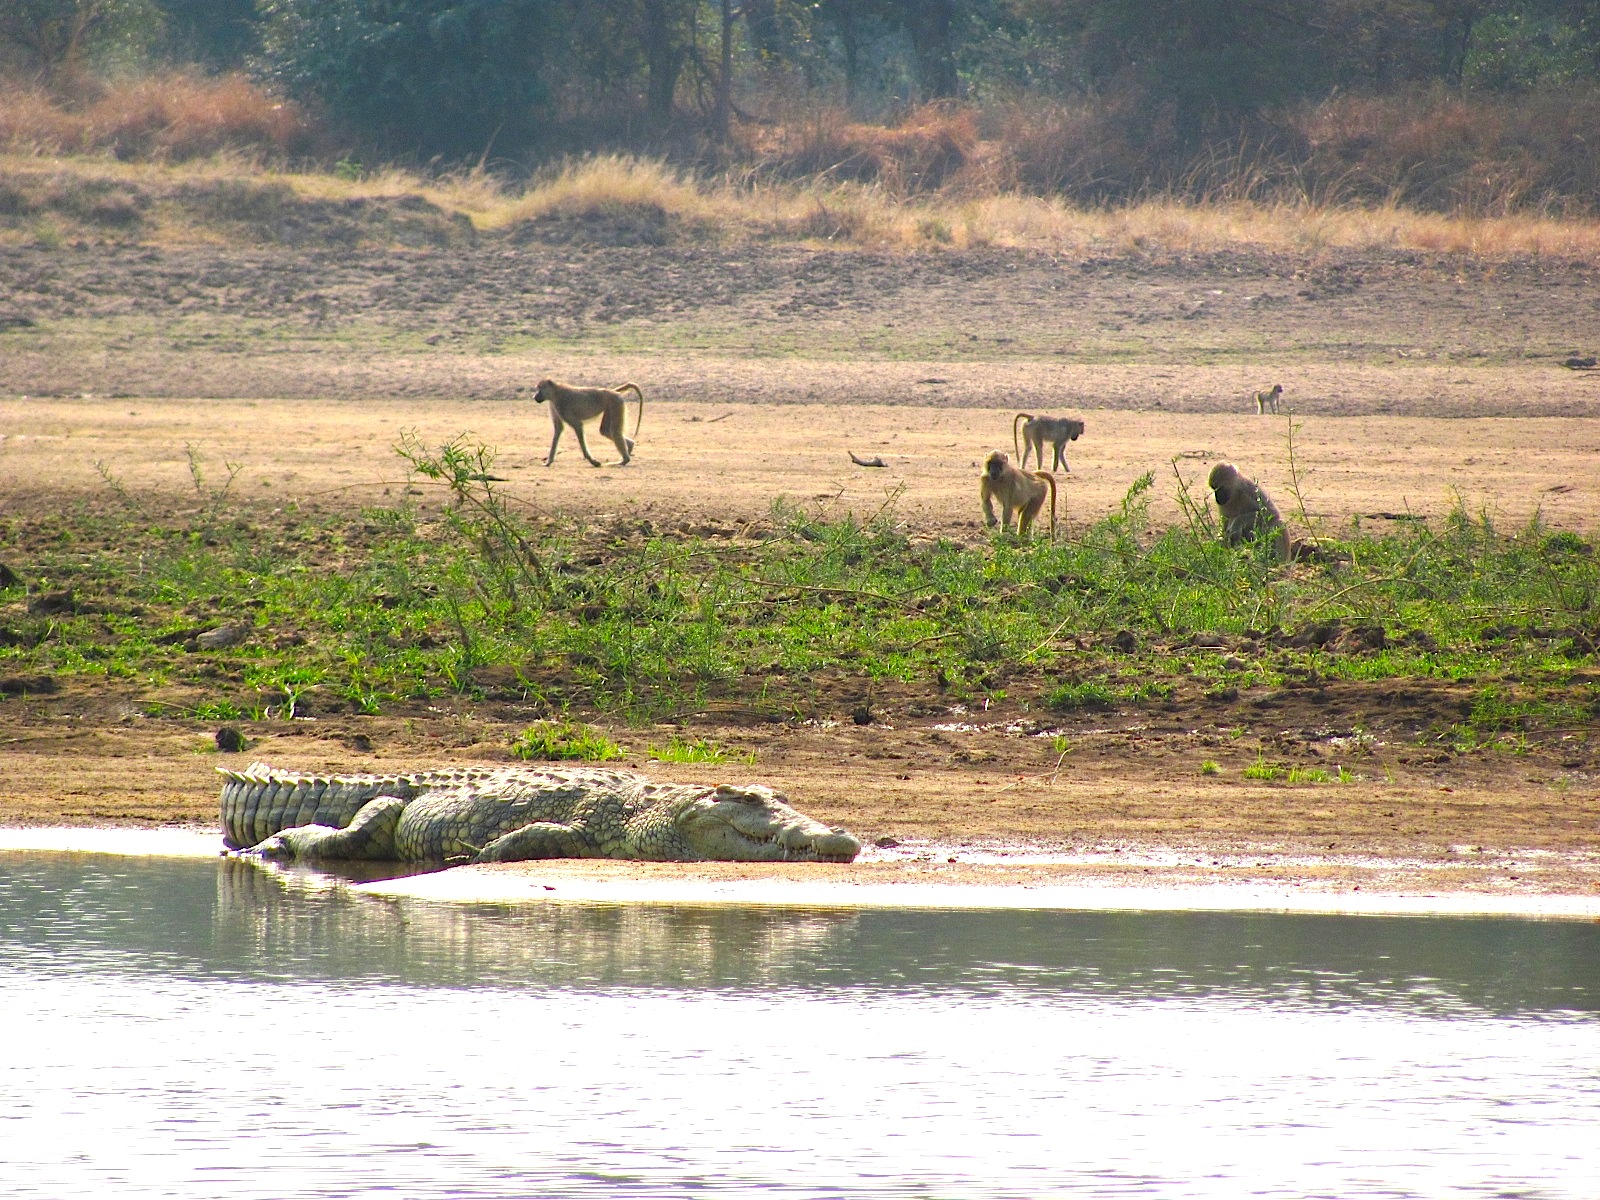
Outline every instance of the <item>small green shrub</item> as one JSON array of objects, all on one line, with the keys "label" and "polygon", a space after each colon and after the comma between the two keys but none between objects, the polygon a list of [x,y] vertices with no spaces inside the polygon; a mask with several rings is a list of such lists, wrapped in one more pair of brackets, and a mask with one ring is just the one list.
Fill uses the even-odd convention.
[{"label": "small green shrub", "polygon": [[1050,710],[1067,712],[1087,709],[1102,710],[1112,708],[1114,699],[1111,688],[1097,680],[1063,684],[1046,693],[1044,703]]},{"label": "small green shrub", "polygon": [[1286,781],[1291,784],[1306,783],[1318,784],[1330,782],[1331,777],[1326,770],[1319,768],[1307,768],[1293,767],[1287,770]]},{"label": "small green shrub", "polygon": [[562,720],[551,720],[536,723],[523,730],[512,743],[511,750],[519,759],[530,760],[604,762],[625,758],[623,748],[601,732],[588,725]]},{"label": "small green shrub", "polygon": [[752,764],[757,760],[754,751],[741,754],[727,751],[714,742],[703,739],[686,740],[675,735],[664,746],[650,745],[647,750],[654,759],[666,763],[693,763],[710,764],[731,763]]},{"label": "small green shrub", "polygon": [[1266,762],[1263,756],[1259,755],[1256,762],[1246,767],[1242,773],[1245,779],[1264,781],[1273,781],[1283,778],[1286,773],[1284,769],[1271,763]]}]

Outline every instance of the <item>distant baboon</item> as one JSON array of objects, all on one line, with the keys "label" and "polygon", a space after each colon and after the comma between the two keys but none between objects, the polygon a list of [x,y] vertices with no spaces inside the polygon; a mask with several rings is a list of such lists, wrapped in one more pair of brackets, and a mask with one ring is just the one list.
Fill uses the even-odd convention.
[{"label": "distant baboon", "polygon": [[574,429],[584,458],[595,467],[602,465],[588,451],[584,433],[584,423],[599,415],[601,434],[611,440],[620,454],[622,466],[630,462],[635,441],[625,436],[625,399],[620,393],[631,389],[637,397],[635,438],[642,420],[643,394],[635,383],[625,383],[614,389],[571,386],[546,378],[536,388],[536,401],[550,403],[553,426],[553,435],[545,465],[552,465],[564,424]]},{"label": "distant baboon", "polygon": [[1209,472],[1208,487],[1212,490],[1223,519],[1223,538],[1229,546],[1237,546],[1261,538],[1271,538],[1276,556],[1284,562],[1292,556],[1290,542],[1278,510],[1262,489],[1254,482],[1242,476],[1231,463],[1219,463]]},{"label": "distant baboon", "polygon": [[1268,413],[1277,414],[1279,410],[1279,402],[1284,389],[1281,384],[1274,384],[1272,388],[1264,391],[1256,391],[1255,398],[1258,408],[1258,414],[1264,414]]},{"label": "distant baboon", "polygon": [[1013,421],[1014,449],[1020,456],[1019,462],[1022,469],[1026,469],[1029,450],[1034,452],[1036,469],[1043,469],[1042,452],[1043,444],[1048,441],[1053,445],[1054,453],[1052,468],[1070,472],[1064,458],[1064,446],[1067,441],[1076,440],[1085,430],[1084,421],[1073,418],[1035,416],[1025,413],[1018,413]]},{"label": "distant baboon", "polygon": [[[1006,532],[1011,530],[1014,510],[1018,515],[1018,532],[1027,537],[1048,493],[1051,509],[1051,538],[1055,539],[1057,526],[1057,490],[1054,476],[1045,471],[1025,472],[1014,466],[1003,452],[995,451],[987,458],[980,485],[980,494],[988,527],[1000,524]],[[997,519],[994,507],[995,499],[1001,504],[1002,517]]]}]

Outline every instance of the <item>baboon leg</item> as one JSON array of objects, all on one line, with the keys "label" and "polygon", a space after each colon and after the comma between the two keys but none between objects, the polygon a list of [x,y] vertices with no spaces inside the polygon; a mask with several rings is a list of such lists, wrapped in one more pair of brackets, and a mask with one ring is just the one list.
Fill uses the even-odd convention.
[{"label": "baboon leg", "polygon": [[631,458],[632,440],[625,437],[625,413],[620,404],[615,407],[608,407],[603,414],[600,430],[615,446],[621,458],[621,465],[627,465]]},{"label": "baboon leg", "polygon": [[590,465],[598,468],[602,466],[601,462],[592,456],[587,445],[582,421],[573,424],[573,428],[576,434],[581,452]]},{"label": "baboon leg", "polygon": [[[994,504],[995,496],[995,489],[989,476],[986,474],[981,480],[980,491],[986,526],[993,528],[1001,521],[996,515]],[[1009,521],[1009,510],[1002,499],[1002,507],[1006,520]]]},{"label": "baboon leg", "polygon": [[553,433],[549,450],[544,465],[551,466],[556,455],[557,448],[563,429],[563,422],[558,416],[554,423]]}]

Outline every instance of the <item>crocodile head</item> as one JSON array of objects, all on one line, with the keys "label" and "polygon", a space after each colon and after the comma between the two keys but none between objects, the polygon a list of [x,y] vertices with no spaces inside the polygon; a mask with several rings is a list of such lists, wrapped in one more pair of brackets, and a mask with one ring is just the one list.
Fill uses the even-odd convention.
[{"label": "crocodile head", "polygon": [[684,803],[674,815],[674,830],[696,857],[705,860],[851,862],[862,848],[858,839],[841,829],[826,826],[793,809],[782,794],[764,785],[721,785]]}]

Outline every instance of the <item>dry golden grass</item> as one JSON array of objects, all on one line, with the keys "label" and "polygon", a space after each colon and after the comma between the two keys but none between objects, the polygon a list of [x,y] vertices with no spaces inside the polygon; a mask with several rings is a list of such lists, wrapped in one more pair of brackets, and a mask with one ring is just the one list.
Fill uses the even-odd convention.
[{"label": "dry golden grass", "polygon": [[977,111],[937,102],[914,109],[892,126],[853,121],[839,108],[814,108],[790,119],[740,127],[740,152],[765,175],[783,179],[857,183],[871,186],[898,198],[938,191],[956,183],[981,157]]},{"label": "dry golden grass", "polygon": [[[1529,214],[1462,218],[1410,210],[1394,204],[1317,205],[1306,201],[1199,203],[1182,199],[1154,199],[1118,206],[1079,208],[1056,199],[1013,193],[975,196],[958,191],[904,197],[873,183],[765,180],[750,174],[698,178],[658,160],[614,154],[571,159],[517,188],[480,169],[432,176],[391,167],[368,172],[301,170],[265,165],[249,150],[227,149],[192,160],[123,162],[107,155],[66,156],[13,149],[0,155],[0,174],[16,194],[27,179],[49,177],[49,196],[114,184],[166,193],[186,185],[226,182],[285,188],[292,196],[310,200],[390,199],[418,195],[449,214],[464,214],[481,231],[504,230],[528,221],[650,211],[672,221],[679,239],[778,238],[819,244],[907,250],[993,246],[1073,254],[1150,254],[1206,252],[1241,246],[1298,253],[1329,249],[1406,249],[1487,257],[1545,255],[1600,259],[1600,220]],[[10,221],[0,205],[0,239],[15,241],[28,235],[18,219],[28,206],[13,202]],[[166,242],[193,232],[146,223],[145,234]]]},{"label": "dry golden grass", "polygon": [[705,187],[661,161],[616,154],[606,154],[567,161],[537,176],[529,186],[514,196],[501,195],[498,202],[473,216],[481,228],[498,228],[554,215],[581,215],[598,211],[652,208],[682,219],[699,220],[732,216],[719,189]]},{"label": "dry golden grass", "polygon": [[37,87],[15,83],[0,85],[0,149],[38,154],[99,153],[130,161],[183,161],[233,151],[277,158],[313,149],[314,131],[302,109],[237,72],[215,76],[177,72],[100,84],[75,102],[66,102]]}]

